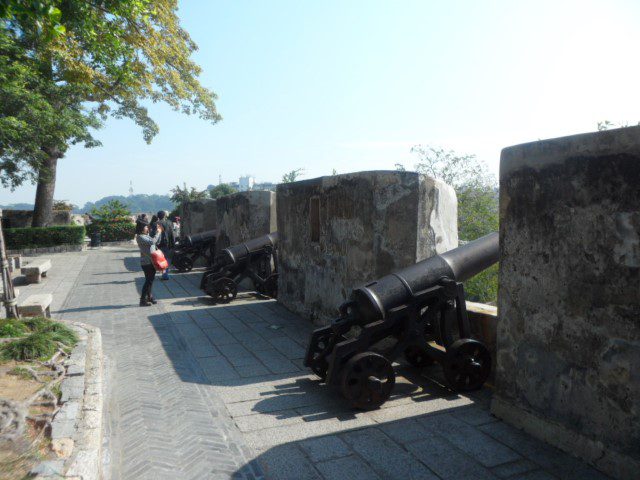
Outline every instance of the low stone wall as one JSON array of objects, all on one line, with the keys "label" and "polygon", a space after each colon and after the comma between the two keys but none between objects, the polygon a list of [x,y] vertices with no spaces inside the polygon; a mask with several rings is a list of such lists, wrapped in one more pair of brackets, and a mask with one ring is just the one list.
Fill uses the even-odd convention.
[{"label": "low stone wall", "polygon": [[279,284],[278,301],[288,309],[321,325],[336,317],[339,305],[345,301],[353,288],[434,255],[457,247],[457,204],[454,190],[444,183],[413,172],[374,171],[332,176],[278,185],[277,190],[279,249]]},{"label": "low stone wall", "polygon": [[217,215],[217,226],[219,233],[217,244],[217,250],[233,245],[276,231],[277,227],[276,216],[276,193],[269,191],[247,191],[224,196],[217,199],[216,207]]},{"label": "low stone wall", "polygon": [[217,225],[216,199],[208,199],[196,201],[188,202],[182,205],[181,218],[181,236],[186,236],[216,229]]},{"label": "low stone wall", "polygon": [[581,457],[616,478],[637,478],[640,471],[640,278],[640,126],[536,142],[508,148],[502,151],[500,179],[500,272],[496,388],[492,409],[496,415],[561,448]]},{"label": "low stone wall", "polygon": [[[31,227],[33,215],[33,210],[15,210],[3,209],[2,228],[20,228]],[[72,224],[72,213],[69,211],[53,211],[52,221],[48,226],[67,225]]]},{"label": "low stone wall", "polygon": [[492,363],[492,367],[489,382],[494,383],[496,367],[497,345],[496,338],[497,334],[498,318],[497,307],[484,304],[466,301],[466,304],[472,337],[481,341],[486,345],[491,355]]},{"label": "low stone wall", "polygon": [[7,255],[19,255],[28,257],[29,256],[36,256],[44,254],[54,253],[77,252],[82,251],[86,249],[86,245],[60,245],[56,246],[50,247],[28,248],[24,249],[7,250]]},{"label": "low stone wall", "polygon": [[101,334],[99,329],[85,324],[71,323],[72,328],[78,333],[79,342],[72,352],[70,358],[65,362],[66,376],[61,385],[60,409],[55,416],[51,425],[51,448],[58,459],[41,462],[30,472],[39,480],[46,480],[64,478],[71,480],[98,480],[102,478],[102,460],[101,455],[103,411],[103,358]]}]

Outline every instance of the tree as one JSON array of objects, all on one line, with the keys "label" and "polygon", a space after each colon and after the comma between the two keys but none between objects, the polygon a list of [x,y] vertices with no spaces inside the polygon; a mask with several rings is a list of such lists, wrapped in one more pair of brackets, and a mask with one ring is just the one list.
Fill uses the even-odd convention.
[{"label": "tree", "polygon": [[126,219],[131,216],[131,212],[127,206],[118,200],[113,200],[99,207],[95,207],[90,211],[91,216],[100,221],[109,221]]},{"label": "tree", "polygon": [[282,183],[290,183],[294,182],[304,173],[304,169],[300,168],[293,170],[283,175],[281,182]]},{"label": "tree", "polygon": [[222,183],[209,190],[209,194],[212,199],[216,199],[222,196],[232,194],[237,192],[238,190],[228,184]]},{"label": "tree", "polygon": [[178,185],[173,189],[171,191],[172,195],[171,195],[170,199],[177,207],[181,207],[185,203],[193,201],[203,200],[207,198],[207,191],[199,191],[194,187],[188,188],[184,182],[182,189]]},{"label": "tree", "polygon": [[0,175],[3,185],[13,188],[27,180],[38,183],[33,220],[34,227],[50,222],[57,164],[72,144],[82,144],[90,148],[100,144],[91,134],[108,116],[131,119],[142,128],[143,138],[149,143],[158,132],[158,127],[148,114],[145,102],[165,102],[174,109],[187,114],[196,114],[213,124],[220,120],[215,104],[216,95],[199,84],[200,69],[189,57],[198,48],[178,22],[176,0],[5,0],[0,3],[0,77],[3,102],[0,129]]},{"label": "tree", "polygon": [[[418,156],[418,161],[415,167],[416,171],[444,181],[455,189],[458,202],[458,234],[460,242],[469,242],[499,229],[498,191],[496,180],[489,172],[485,164],[472,155],[460,155],[453,151],[419,145],[412,148],[411,152]],[[468,300],[494,303],[497,299],[498,269],[495,265],[465,282]],[[396,169],[405,171],[404,165],[396,164]]]},{"label": "tree", "polygon": [[77,206],[65,200],[54,200],[53,205],[53,210],[56,211],[68,211],[70,212],[77,208]]}]

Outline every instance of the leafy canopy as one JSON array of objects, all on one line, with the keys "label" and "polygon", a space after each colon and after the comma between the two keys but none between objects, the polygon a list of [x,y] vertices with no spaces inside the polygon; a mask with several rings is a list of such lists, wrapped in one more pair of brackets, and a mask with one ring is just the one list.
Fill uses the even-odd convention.
[{"label": "leafy canopy", "polygon": [[282,178],[281,183],[291,183],[297,181],[298,178],[304,174],[304,170],[303,168],[299,168],[284,174]]},{"label": "leafy canopy", "polygon": [[172,194],[170,198],[175,205],[179,207],[188,202],[192,201],[203,200],[207,198],[207,191],[199,191],[194,187],[188,188],[184,182],[182,189],[178,184],[174,189],[170,190]]},{"label": "leafy canopy", "polygon": [[209,190],[209,194],[212,199],[216,199],[222,196],[232,194],[237,192],[237,189],[228,184],[220,184]]},{"label": "leafy canopy", "polygon": [[3,186],[15,187],[27,179],[33,181],[45,155],[61,157],[71,144],[81,143],[88,147],[100,145],[91,134],[110,115],[116,118],[129,118],[142,128],[144,139],[149,143],[158,132],[158,126],[149,116],[146,106],[148,102],[165,102],[177,111],[198,116],[215,124],[221,118],[216,109],[214,93],[200,85],[198,77],[202,69],[189,58],[197,47],[185,30],[180,27],[177,15],[177,0],[0,0],[0,94],[3,104],[0,126],[0,173]]},{"label": "leafy canopy", "polygon": [[[496,179],[489,173],[485,164],[472,155],[462,155],[450,150],[419,145],[412,148],[411,152],[417,155],[418,160],[415,166],[415,171],[444,181],[455,189],[458,202],[458,235],[461,243],[471,241],[498,230],[499,224],[498,193]],[[494,303],[497,299],[498,277],[498,267],[495,265],[468,280],[465,284],[468,300]],[[396,164],[397,170],[406,170],[401,164]]]},{"label": "leafy canopy", "polygon": [[101,221],[109,221],[126,219],[132,215],[127,205],[118,200],[112,200],[107,203],[99,207],[95,207],[90,211],[91,216]]}]

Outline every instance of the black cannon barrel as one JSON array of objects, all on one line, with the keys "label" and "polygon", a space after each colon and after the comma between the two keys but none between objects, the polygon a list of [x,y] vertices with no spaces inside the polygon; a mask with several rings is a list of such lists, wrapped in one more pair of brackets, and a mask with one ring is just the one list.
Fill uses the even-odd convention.
[{"label": "black cannon barrel", "polygon": [[208,243],[215,240],[218,234],[218,230],[209,230],[201,233],[185,236],[182,242],[185,246],[189,247],[193,247],[203,243]]},{"label": "black cannon barrel", "polygon": [[466,280],[479,273],[497,262],[499,257],[498,238],[499,233],[495,232],[439,255],[434,256],[386,276],[376,281],[355,289],[352,293],[352,297],[362,322],[367,323],[374,320],[385,318],[386,312],[390,309],[406,304],[412,293],[416,293],[436,285],[444,277],[461,282]]},{"label": "black cannon barrel", "polygon": [[246,242],[229,247],[221,251],[220,255],[220,259],[223,259],[225,263],[232,264],[240,261],[252,253],[262,250],[265,246],[276,247],[278,236],[277,232],[273,232],[250,240]]}]

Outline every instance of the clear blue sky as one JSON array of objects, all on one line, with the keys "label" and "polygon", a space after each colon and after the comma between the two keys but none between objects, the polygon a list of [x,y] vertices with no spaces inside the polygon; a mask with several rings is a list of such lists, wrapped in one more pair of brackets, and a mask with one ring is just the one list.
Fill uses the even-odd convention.
[{"label": "clear blue sky", "polygon": [[[637,50],[640,40],[640,4],[637,0],[579,1],[398,1],[348,0],[234,1],[182,0],[179,5],[182,22],[200,48],[194,57],[203,68],[202,83],[219,94],[218,109],[225,119],[215,126],[156,105],[150,109],[161,131],[150,146],[145,144],[139,129],[128,120],[112,120],[97,134],[105,146],[96,149],[72,148],[59,164],[56,197],[80,204],[112,194],[127,194],[131,179],[135,193],[166,193],[178,183],[203,188],[219,180],[236,181],[241,174],[253,174],[258,181],[278,181],[284,172],[303,167],[307,178],[339,172],[392,168],[398,161],[410,168],[415,162],[409,147],[422,143],[475,154],[497,172],[500,149],[516,143],[595,130],[597,121],[640,122],[640,67]],[[14,191],[0,190],[0,203],[33,202],[35,187],[29,186]]]}]

